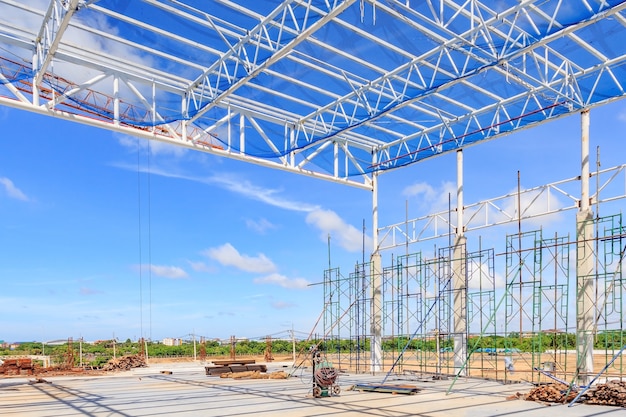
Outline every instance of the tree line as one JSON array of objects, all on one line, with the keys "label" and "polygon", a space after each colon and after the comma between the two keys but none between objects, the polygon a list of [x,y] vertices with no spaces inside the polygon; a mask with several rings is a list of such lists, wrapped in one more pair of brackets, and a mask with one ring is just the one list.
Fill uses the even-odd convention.
[{"label": "tree line", "polygon": [[[111,340],[94,343],[82,343],[75,341],[61,344],[49,345],[38,342],[21,343],[16,349],[0,348],[0,356],[11,355],[50,355],[54,363],[64,363],[70,352],[76,365],[101,366],[115,356],[142,354],[147,347],[148,357],[230,357],[233,351],[236,356],[262,356],[267,353],[268,343],[264,340],[237,340],[234,345],[213,340],[193,343],[191,340],[175,346],[149,341],[142,343],[128,339],[123,342]],[[508,349],[521,352],[543,352],[547,350],[576,350],[576,335],[571,333],[542,333],[527,336],[511,333],[506,336],[491,335],[485,336],[469,336],[468,349],[472,352],[488,352]],[[429,338],[411,338],[404,336],[383,338],[382,349],[387,352],[402,351],[452,351],[453,339],[449,337]],[[346,339],[304,340],[295,341],[295,349],[297,354],[306,353],[313,345],[328,353],[350,353],[370,351],[370,339],[366,337]],[[616,330],[596,333],[595,349],[617,350],[626,345],[626,330]],[[273,339],[271,343],[271,354],[290,355],[293,350],[292,340]]]}]

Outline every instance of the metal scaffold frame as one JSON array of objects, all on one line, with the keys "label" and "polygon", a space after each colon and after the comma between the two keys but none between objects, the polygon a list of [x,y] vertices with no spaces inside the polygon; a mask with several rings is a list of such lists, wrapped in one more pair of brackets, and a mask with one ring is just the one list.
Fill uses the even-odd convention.
[{"label": "metal scaffold frame", "polygon": [[[596,343],[600,345],[605,357],[611,356],[623,346],[626,345],[626,331],[624,299],[626,295],[626,285],[624,273],[624,266],[626,250],[626,227],[623,222],[622,215],[614,215],[596,219],[595,225],[597,231],[596,250],[599,255],[596,271],[598,292],[596,300],[597,310],[596,324],[597,328],[595,335]],[[607,375],[616,376],[622,376],[622,371],[626,365],[626,359],[621,354],[611,365],[607,371]]]},{"label": "metal scaffold frame", "polygon": [[332,358],[335,364],[339,367],[345,366],[358,372],[364,372],[369,368],[371,361],[369,350],[371,334],[369,330],[370,326],[372,303],[371,297],[367,296],[370,290],[370,275],[369,270],[370,264],[358,264],[353,272],[347,277],[343,276],[338,268],[331,269],[324,271],[324,291],[326,302],[323,314],[324,335],[323,346],[327,355]]},{"label": "metal scaffold frame", "polygon": [[[462,372],[469,376],[507,381],[523,379],[535,383],[550,382],[550,376],[575,385],[579,376],[575,343],[576,331],[574,311],[569,307],[575,305],[576,275],[571,273],[571,257],[579,243],[570,239],[568,235],[544,237],[541,229],[506,235],[505,250],[496,255],[494,248],[483,249],[480,237],[477,251],[467,251],[462,261],[469,286],[465,295],[467,306],[467,357],[463,359]],[[398,374],[430,374],[440,376],[453,376],[461,373],[454,361],[454,296],[451,269],[455,247],[435,248],[436,256],[429,258],[420,253],[392,257],[391,265],[383,268],[382,314],[383,346],[383,370]],[[626,250],[626,231],[621,215],[593,218],[592,223],[598,234],[592,238],[598,260],[596,301],[593,306],[597,314],[594,351],[595,369],[601,369],[626,342],[626,317],[622,303],[626,290],[623,272]],[[327,310],[329,320],[324,323],[346,331],[333,333],[333,346],[339,346],[339,340],[366,340],[372,335],[356,325],[371,314],[358,315],[362,305],[370,312],[371,298],[366,280],[356,280],[362,270],[368,270],[369,264],[357,264],[351,278],[325,281],[325,294],[336,293],[351,294],[333,302]],[[333,349],[334,358],[346,368],[358,372],[370,372],[370,355],[361,351]],[[620,357],[606,371],[606,377],[626,377],[625,360]],[[504,260],[504,282],[500,282],[495,266],[497,256]],[[337,317],[344,309],[352,309],[337,323],[332,323],[331,317]],[[340,276],[338,269],[332,269],[333,276]]]}]

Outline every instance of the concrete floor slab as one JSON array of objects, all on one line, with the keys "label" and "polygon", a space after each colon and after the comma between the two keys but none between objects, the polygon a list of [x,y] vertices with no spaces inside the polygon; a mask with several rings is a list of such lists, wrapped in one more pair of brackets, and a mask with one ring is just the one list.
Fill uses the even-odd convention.
[{"label": "concrete floor slab", "polygon": [[[547,405],[519,400],[506,401],[507,397],[517,392],[526,393],[533,387],[528,384],[503,385],[497,382],[462,378],[456,382],[451,393],[446,395],[452,381],[411,378],[387,380],[386,384],[410,384],[422,389],[418,394],[410,395],[352,391],[351,386],[364,383],[379,384],[385,375],[340,375],[338,382],[342,389],[340,396],[317,398],[311,397],[311,374],[309,369],[300,370],[289,380],[236,380],[206,376],[203,363],[187,364],[162,364],[107,376],[85,377],[44,377],[46,383],[31,383],[35,378],[8,378],[0,380],[0,415],[4,417],[137,416],[274,416],[340,416],[416,416],[429,417],[496,416],[541,417],[556,413],[562,417],[603,416],[624,415],[624,408],[584,405]],[[269,364],[268,372],[283,369],[279,364]],[[172,375],[160,373],[168,369]]]}]

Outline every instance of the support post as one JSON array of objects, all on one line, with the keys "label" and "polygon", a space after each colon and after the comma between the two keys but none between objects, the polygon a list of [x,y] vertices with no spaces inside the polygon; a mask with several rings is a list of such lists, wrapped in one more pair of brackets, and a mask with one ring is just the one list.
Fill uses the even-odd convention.
[{"label": "support post", "polygon": [[114,75],[113,84],[114,104],[113,102],[114,111],[113,122],[115,126],[120,126],[120,109],[119,86],[119,79],[118,75]]},{"label": "support post", "polygon": [[454,348],[454,364],[455,374],[460,375],[466,375],[466,371],[464,367],[467,357],[467,305],[466,300],[467,296],[465,247],[466,239],[464,235],[463,202],[463,152],[460,148],[457,152],[457,220],[456,235],[453,250],[453,258],[451,261],[452,271],[454,328],[453,332]]},{"label": "support post", "polygon": [[371,372],[375,373],[381,371],[382,357],[382,316],[382,278],[381,257],[378,248],[378,172],[372,173],[372,202],[373,206],[372,219],[372,239],[373,249],[371,257],[371,285],[372,293],[371,316],[371,339],[370,343],[371,355]]},{"label": "support post", "polygon": [[241,154],[245,154],[245,147],[246,143],[245,134],[245,118],[244,113],[240,114],[239,127],[239,153]]},{"label": "support post", "polygon": [[595,298],[595,281],[594,266],[595,262],[593,213],[591,209],[589,188],[590,176],[589,153],[589,109],[581,111],[581,196],[579,209],[577,216],[576,240],[577,244],[577,275],[577,309],[576,313],[577,317],[577,372],[579,385],[587,385],[593,372],[593,355],[596,305]]}]

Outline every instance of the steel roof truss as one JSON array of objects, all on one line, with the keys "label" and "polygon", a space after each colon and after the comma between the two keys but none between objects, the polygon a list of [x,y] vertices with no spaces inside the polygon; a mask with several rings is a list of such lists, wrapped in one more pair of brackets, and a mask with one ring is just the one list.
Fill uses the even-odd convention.
[{"label": "steel roof truss", "polygon": [[[68,27],[72,16],[78,8],[78,4],[79,0],[51,0],[38,35],[36,39],[36,52],[37,62],[33,63],[37,73],[34,80],[35,89],[39,86],[48,67],[51,63],[65,31]],[[35,95],[35,100],[39,96]]]},{"label": "steel roof truss", "polygon": [[[256,121],[254,118],[248,117],[248,121],[250,122],[252,126],[263,139],[265,142],[276,155],[281,155],[282,153],[275,145],[273,141],[269,137],[262,128]],[[286,156],[279,156],[279,160],[283,162],[286,166],[288,162]]]},{"label": "steel roof truss", "polygon": [[[361,88],[358,92],[360,98],[366,97],[364,90],[373,90],[378,83],[382,84],[381,81],[386,82],[387,78],[390,74],[386,74],[388,75],[383,77],[376,82],[370,83],[361,87]],[[370,117],[364,120],[360,120],[354,121],[356,120],[345,119],[344,121],[349,125],[355,126],[361,123],[366,120],[372,120],[374,117]],[[313,114],[308,116],[309,117],[314,116],[321,117],[321,112],[327,110],[334,104],[330,104]],[[611,13],[617,13],[621,8],[616,8],[611,11]],[[587,22],[583,22],[576,27],[581,27],[589,23]],[[566,29],[567,32],[573,32],[574,28],[570,28],[572,27]],[[337,129],[334,131],[346,131],[346,127],[341,129]],[[332,135],[330,128],[327,130],[328,134]],[[371,109],[371,106],[368,105],[366,108],[367,110]],[[540,44],[547,42],[545,38]],[[402,66],[396,72],[404,69]],[[333,105],[337,105],[341,102],[337,102]],[[550,37],[555,37],[555,34]],[[516,53],[519,54],[520,52]]]},{"label": "steel roof truss", "polygon": [[30,103],[30,100],[20,92],[0,71],[0,85],[6,87],[17,99],[19,101],[23,103]]},{"label": "steel roof truss", "polygon": [[[261,62],[253,61],[246,61],[246,69],[247,75],[229,80],[227,88],[223,90],[219,87],[219,83],[213,83],[211,77],[215,80],[221,79],[221,70],[228,71],[228,60],[233,54],[244,52],[252,37],[262,32],[262,28],[272,22],[276,16],[281,14],[285,15],[285,11],[289,8],[294,1],[285,1],[270,14],[258,25],[254,28],[233,47],[230,52],[225,54],[208,69],[192,84],[191,89],[203,83],[210,83],[212,95],[206,98],[209,102],[205,104],[201,103],[201,107],[197,114],[192,117],[192,121],[214,107],[218,102],[241,86],[287,54],[300,43],[356,1],[357,0],[346,0],[329,6],[329,10],[316,21],[309,16],[310,3],[306,5],[306,18],[300,27],[295,26],[298,31],[298,35],[284,46],[280,46],[280,39],[267,41],[269,45],[276,44],[276,48],[273,54]],[[256,42],[256,52],[260,47],[260,42]],[[254,57],[258,57],[257,52]],[[308,23],[309,19],[313,21]]]}]

